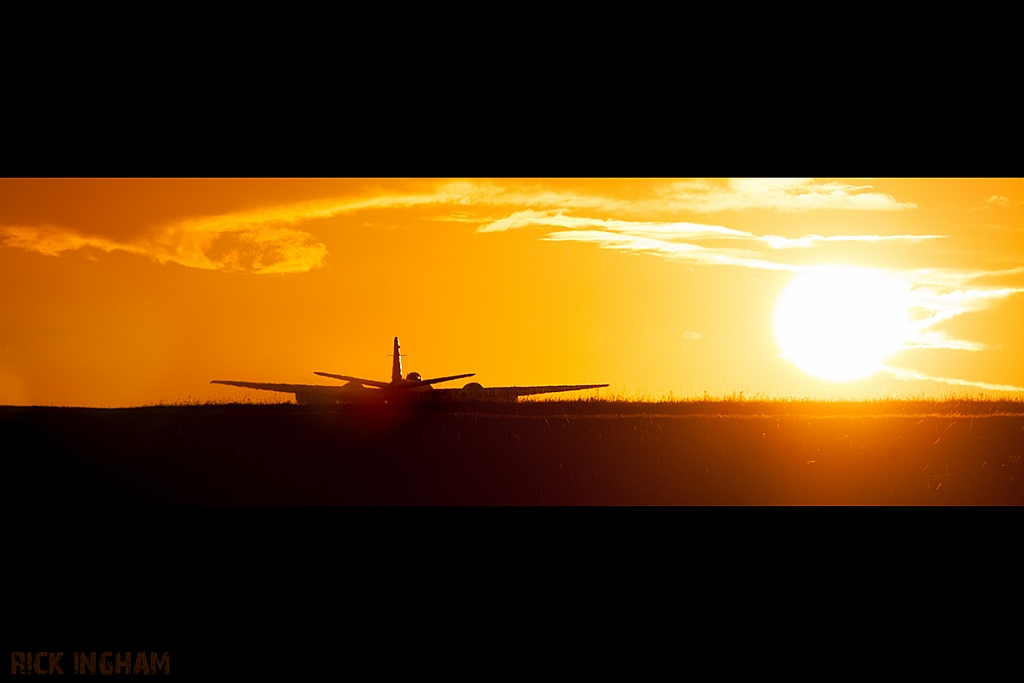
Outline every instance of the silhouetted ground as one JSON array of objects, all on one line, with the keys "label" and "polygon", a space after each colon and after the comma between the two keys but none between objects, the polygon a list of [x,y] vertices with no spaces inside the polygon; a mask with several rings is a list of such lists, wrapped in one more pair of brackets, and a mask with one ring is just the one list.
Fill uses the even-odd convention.
[{"label": "silhouetted ground", "polygon": [[10,503],[35,505],[303,505],[508,504],[659,505],[692,504],[949,504],[1020,505],[1024,500],[1020,462],[1024,449],[1023,403],[982,401],[829,403],[740,401],[668,403],[569,401],[500,405],[341,407],[281,405],[207,405],[109,409],[0,407],[0,435]]}]

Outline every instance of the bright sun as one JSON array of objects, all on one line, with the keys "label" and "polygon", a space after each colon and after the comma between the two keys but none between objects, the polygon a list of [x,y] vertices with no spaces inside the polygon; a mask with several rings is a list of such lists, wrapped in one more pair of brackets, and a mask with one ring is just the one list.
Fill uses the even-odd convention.
[{"label": "bright sun", "polygon": [[846,381],[867,377],[881,369],[881,361],[902,349],[911,335],[909,308],[909,285],[879,270],[828,266],[811,269],[797,276],[784,291],[776,307],[774,326],[776,338],[786,358],[808,373],[827,380]]}]

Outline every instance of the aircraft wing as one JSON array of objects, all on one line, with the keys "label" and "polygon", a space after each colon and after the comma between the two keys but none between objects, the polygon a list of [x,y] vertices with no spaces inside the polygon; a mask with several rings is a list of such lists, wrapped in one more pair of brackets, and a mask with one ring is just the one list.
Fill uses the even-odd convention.
[{"label": "aircraft wing", "polygon": [[339,389],[342,387],[327,387],[323,385],[288,384],[278,383],[263,383],[239,381],[213,380],[211,383],[247,388],[288,393],[302,392],[311,390],[326,389]]},{"label": "aircraft wing", "polygon": [[590,385],[556,385],[534,386],[516,387],[518,386],[506,387],[487,387],[483,388],[485,398],[502,400],[518,398],[520,396],[565,392],[601,388],[609,386],[608,384],[594,384]]},{"label": "aircraft wing", "polygon": [[445,382],[457,379],[466,378],[476,375],[473,373],[468,373],[466,374],[462,374],[450,376],[421,380],[418,384],[427,385],[431,385],[437,383]]},{"label": "aircraft wing", "polygon": [[437,389],[423,396],[430,399],[445,401],[489,401],[514,402],[521,396],[584,390],[605,387],[609,384],[573,385],[517,386],[497,387],[483,387],[477,384],[470,384],[460,389]]},{"label": "aircraft wing", "polygon": [[378,388],[385,389],[390,387],[389,383],[380,381],[363,379],[354,377],[321,372],[314,372],[314,374],[335,379],[338,379]]},{"label": "aircraft wing", "polygon": [[[250,382],[214,379],[211,383],[261,390],[295,394],[297,403],[332,403],[338,400],[349,402],[380,401],[389,395],[360,385],[364,383],[384,390],[390,386],[386,383],[324,373],[316,374],[349,381],[354,384],[341,386]],[[408,394],[426,400],[458,401],[467,400],[502,401],[515,401],[521,396],[584,390],[608,387],[608,384],[491,387],[483,387],[478,384],[470,384],[460,389],[438,389],[423,393],[415,392]]]},{"label": "aircraft wing", "polygon": [[361,402],[378,400],[381,395],[377,389],[368,389],[356,383],[340,386],[251,382],[226,380],[213,380],[212,383],[251,389],[294,394],[296,402],[300,404],[332,404],[339,401],[346,402]]}]

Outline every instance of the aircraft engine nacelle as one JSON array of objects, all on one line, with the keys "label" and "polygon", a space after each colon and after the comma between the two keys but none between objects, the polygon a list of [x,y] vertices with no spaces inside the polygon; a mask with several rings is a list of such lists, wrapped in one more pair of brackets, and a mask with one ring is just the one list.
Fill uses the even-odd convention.
[{"label": "aircraft engine nacelle", "polygon": [[422,381],[422,376],[417,372],[410,372],[406,377],[406,381]]},{"label": "aircraft engine nacelle", "polygon": [[479,400],[484,395],[483,386],[479,383],[473,382],[465,385],[462,390],[462,395],[465,399],[474,400]]}]

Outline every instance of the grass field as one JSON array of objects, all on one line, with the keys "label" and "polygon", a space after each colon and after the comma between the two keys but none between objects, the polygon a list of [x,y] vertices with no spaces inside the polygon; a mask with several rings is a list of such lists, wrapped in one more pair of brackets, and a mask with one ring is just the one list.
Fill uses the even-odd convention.
[{"label": "grass field", "polygon": [[0,407],[0,434],[5,442],[4,465],[15,485],[11,503],[58,505],[444,504],[499,505],[755,505],[759,504],[866,505],[914,504],[1021,505],[1024,499],[1020,462],[1024,449],[1024,402],[954,398],[943,401],[815,402],[807,401],[707,400],[640,402],[586,400],[463,405],[347,408],[291,405],[180,405],[114,409]]}]

